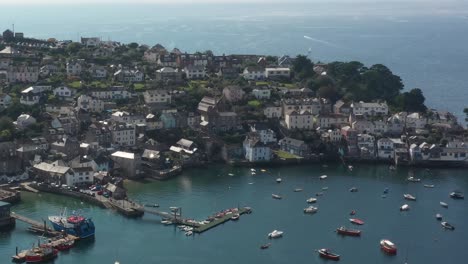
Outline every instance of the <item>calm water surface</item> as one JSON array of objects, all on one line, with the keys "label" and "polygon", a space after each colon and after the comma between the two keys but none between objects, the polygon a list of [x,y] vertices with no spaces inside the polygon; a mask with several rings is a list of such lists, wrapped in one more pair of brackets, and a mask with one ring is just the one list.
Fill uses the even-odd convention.
[{"label": "calm water surface", "polygon": [[[37,194],[23,193],[23,202],[13,207],[13,211],[40,220],[57,213],[65,206],[72,210],[82,210],[84,214],[93,218],[97,228],[95,241],[80,244],[67,253],[61,253],[54,263],[113,263],[118,260],[122,263],[213,263],[221,260],[225,263],[324,263],[313,251],[327,246],[342,255],[341,263],[403,263],[407,257],[407,263],[455,263],[468,258],[466,247],[468,209],[465,200],[452,200],[447,196],[450,191],[458,189],[468,193],[468,180],[466,170],[433,170],[430,174],[423,170],[416,170],[416,176],[422,178],[422,183],[410,183],[405,180],[409,173],[405,168],[391,173],[386,166],[356,165],[353,172],[346,171],[343,166],[330,164],[327,169],[318,165],[269,169],[252,177],[248,168],[237,168],[217,166],[189,171],[178,177],[165,182],[127,183],[130,197],[144,203],[159,203],[162,210],[172,206],[182,206],[184,216],[201,220],[218,210],[239,206],[252,206],[254,214],[244,216],[237,222],[229,222],[199,235],[188,237],[174,227],[160,225],[158,217],[147,215],[140,219],[129,219],[108,210],[82,203],[78,200],[49,194]],[[37,240],[35,236],[27,232],[25,223],[18,223],[14,231],[0,234],[0,263],[8,263],[17,246],[24,249]],[[335,234],[334,229],[342,225],[351,226],[348,220],[350,210],[357,210],[357,217],[367,222],[361,227],[363,234],[361,238],[341,237]],[[320,211],[314,215],[304,215],[302,211],[307,205],[305,200],[321,190],[325,186],[329,188],[316,204]],[[389,258],[379,250],[378,242],[383,238],[390,239],[399,246],[399,255]],[[275,228],[286,232],[283,238],[272,241],[272,246],[266,250],[260,250],[259,246],[267,241],[266,235]],[[441,213],[447,221],[456,226],[456,231],[444,231],[434,217],[436,213]],[[404,201],[403,193],[410,193],[417,197],[417,201]],[[401,213],[398,208],[405,203],[411,204],[411,211]],[[282,194],[283,200],[271,199],[271,193]],[[439,204],[440,200],[449,203],[449,209],[442,208]],[[380,197],[387,186],[390,190],[387,198]],[[356,194],[348,191],[353,185],[360,189]],[[436,184],[434,189],[423,188],[423,184]],[[284,180],[280,185],[274,181],[279,175]],[[330,176],[325,180],[319,180],[318,176],[324,174]],[[304,192],[292,192],[296,188],[303,188]]]}]

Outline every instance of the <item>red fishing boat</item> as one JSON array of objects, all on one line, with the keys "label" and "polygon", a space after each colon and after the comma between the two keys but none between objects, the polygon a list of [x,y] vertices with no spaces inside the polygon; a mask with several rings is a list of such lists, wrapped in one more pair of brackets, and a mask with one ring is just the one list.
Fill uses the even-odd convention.
[{"label": "red fishing boat", "polygon": [[354,224],[361,225],[365,224],[364,223],[364,221],[360,219],[354,218],[349,219],[350,222]]},{"label": "red fishing boat", "polygon": [[338,234],[350,236],[359,236],[361,235],[361,231],[360,230],[348,229],[342,226],[342,227],[336,229],[336,231]]},{"label": "red fishing boat", "polygon": [[72,240],[64,240],[63,242],[53,247],[56,249],[60,251],[63,251],[68,250],[74,246],[74,241]]},{"label": "red fishing boat", "polygon": [[380,241],[380,246],[382,250],[388,254],[393,255],[395,255],[397,253],[397,249],[395,244],[388,240],[384,239]]},{"label": "red fishing boat", "polygon": [[319,252],[320,257],[327,259],[338,261],[340,259],[340,255],[330,252],[329,249],[321,249],[317,251]]},{"label": "red fishing boat", "polygon": [[48,261],[53,259],[57,256],[58,250],[51,247],[45,246],[47,247],[35,247],[27,251],[25,258],[26,263],[40,263]]}]

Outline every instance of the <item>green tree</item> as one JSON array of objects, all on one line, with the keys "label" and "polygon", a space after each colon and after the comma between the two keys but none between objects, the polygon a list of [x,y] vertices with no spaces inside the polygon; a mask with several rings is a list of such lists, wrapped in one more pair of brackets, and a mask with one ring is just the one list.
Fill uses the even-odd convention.
[{"label": "green tree", "polygon": [[465,121],[467,121],[468,123],[468,108],[465,108],[464,110],[465,116],[466,114]]},{"label": "green tree", "polygon": [[76,54],[79,50],[80,52],[80,50],[82,46],[81,44],[76,42],[71,42],[73,43],[69,43],[66,48],[66,52],[71,55],[72,54]]},{"label": "green tree", "polygon": [[298,79],[302,79],[301,80],[309,78],[314,76],[315,73],[314,73],[313,69],[314,65],[310,59],[303,55],[298,55],[295,59],[293,63],[293,71]]},{"label": "green tree", "polygon": [[407,112],[426,112],[427,108],[424,103],[425,102],[425,98],[422,92],[419,88],[416,88],[409,91],[410,92],[405,92],[398,96],[395,103],[397,108]]}]

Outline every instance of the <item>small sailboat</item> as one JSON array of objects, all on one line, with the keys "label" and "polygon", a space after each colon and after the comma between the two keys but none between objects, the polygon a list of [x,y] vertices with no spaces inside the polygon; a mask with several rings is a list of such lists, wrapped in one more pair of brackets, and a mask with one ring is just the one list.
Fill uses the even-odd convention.
[{"label": "small sailboat", "polygon": [[353,187],[348,190],[351,192],[358,192],[358,188],[357,187]]},{"label": "small sailboat", "polygon": [[171,225],[172,223],[172,221],[168,220],[161,220],[161,224],[167,225]]},{"label": "small sailboat", "polygon": [[261,172],[266,172],[266,169],[261,169]]},{"label": "small sailboat", "polygon": [[317,199],[312,197],[308,199],[305,201],[308,203],[314,203],[318,200]]},{"label": "small sailboat", "polygon": [[235,175],[232,173],[227,174],[232,177],[233,176]]},{"label": "small sailboat", "polygon": [[424,187],[427,188],[433,188],[436,186],[432,184],[424,184]]},{"label": "small sailboat", "polygon": [[257,171],[253,168],[249,169],[252,171],[250,172],[255,172]]},{"label": "small sailboat", "polygon": [[294,192],[301,192],[304,190],[301,188],[298,188],[294,189]]},{"label": "small sailboat", "polygon": [[281,178],[277,178],[276,181],[277,183],[281,183],[282,181],[282,179]]},{"label": "small sailboat", "polygon": [[436,214],[436,216],[435,216],[437,220],[440,220],[438,221],[442,220],[443,217],[442,214],[438,214],[440,213]]},{"label": "small sailboat", "polygon": [[272,198],[277,199],[282,199],[282,197],[281,196],[276,194],[272,194]]},{"label": "small sailboat", "polygon": [[415,201],[416,199],[416,197],[415,197],[410,194],[405,194],[403,195],[406,200],[408,200]]},{"label": "small sailboat", "polygon": [[444,202],[441,201],[440,204],[442,207],[447,208],[448,208],[448,204]]},{"label": "small sailboat", "polygon": [[405,204],[400,207],[400,211],[408,211],[410,208],[408,204]]},{"label": "small sailboat", "polygon": [[329,187],[326,186],[321,188],[323,189],[321,190],[325,191],[329,189]]},{"label": "small sailboat", "polygon": [[320,177],[319,175],[319,179],[323,180],[327,178],[329,176],[325,175],[321,175]]}]

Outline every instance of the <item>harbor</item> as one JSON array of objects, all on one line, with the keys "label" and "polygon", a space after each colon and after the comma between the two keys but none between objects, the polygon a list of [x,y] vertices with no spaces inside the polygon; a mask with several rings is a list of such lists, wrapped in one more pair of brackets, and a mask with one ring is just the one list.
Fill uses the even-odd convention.
[{"label": "harbor", "polygon": [[[247,260],[257,263],[282,263],[320,260],[314,249],[326,248],[342,256],[340,262],[384,263],[403,262],[408,248],[408,263],[438,263],[441,249],[452,254],[443,258],[450,262],[464,256],[462,245],[467,232],[463,221],[468,217],[464,200],[454,200],[448,195],[457,187],[466,194],[466,178],[463,170],[432,170],[431,175],[422,170],[414,171],[414,175],[420,182],[407,181],[409,170],[399,169],[391,172],[387,166],[354,165],[352,173],[342,166],[330,164],[326,167],[318,166],[302,166],[283,168],[268,168],[266,172],[252,175],[247,168],[216,166],[205,169],[197,169],[192,173],[184,173],[175,179],[163,182],[126,182],[129,199],[145,205],[145,214],[139,218],[127,217],[116,211],[72,197],[42,192],[38,193],[22,192],[23,202],[13,206],[12,211],[43,224],[41,220],[50,215],[55,215],[65,207],[71,210],[81,210],[82,214],[92,218],[96,226],[96,241],[120,241],[116,243],[80,242],[66,254],[59,254],[56,263],[92,263],[96,261],[118,261],[122,263],[134,263],[136,255],[150,264],[153,258],[144,253],[158,248],[158,256],[165,259],[178,254],[182,260],[172,260],[167,263],[186,263],[190,259],[197,261],[216,258],[217,254],[221,254],[227,258],[225,263],[236,263],[233,252],[243,251]],[[21,251],[30,248],[37,236],[25,231],[32,225],[18,220],[14,231],[10,231],[10,238],[0,238],[9,245],[0,249],[0,254],[8,257],[15,254],[16,247]],[[247,204],[254,209],[251,215],[244,214],[236,221],[231,220],[232,214],[225,214],[197,231],[201,221]],[[174,226],[191,224],[179,222],[166,225],[161,223],[162,218],[191,219],[194,234],[188,237]],[[387,256],[380,250],[379,241],[385,237],[397,245],[399,252],[394,256]],[[357,238],[337,235],[335,231],[340,226],[362,230],[362,235]],[[306,200],[311,197],[317,197],[315,205],[319,210],[314,214],[304,214],[303,209],[308,206]],[[439,212],[444,220],[456,227],[454,231],[446,230],[434,216]],[[276,229],[284,232],[283,238],[269,239],[266,235]],[[353,226],[348,218],[358,218],[366,223],[361,226]],[[411,210],[400,213],[399,206],[409,202]],[[418,197],[416,201],[405,200],[404,193]],[[281,194],[282,200],[271,199],[271,193]],[[262,252],[259,246],[270,243],[269,248]],[[362,254],[368,254],[371,261],[361,260]],[[447,202],[448,208],[441,207],[440,201]],[[318,180],[319,175],[328,175],[325,180]],[[182,208],[180,212],[170,211],[175,207]],[[275,182],[279,174],[282,179],[282,183]],[[359,192],[349,192],[354,185]],[[386,198],[380,197],[388,187]],[[314,196],[319,191],[324,192],[321,197]],[[218,253],[212,252],[209,248],[216,248]],[[349,216],[353,209],[356,215]],[[132,240],[121,239],[132,236]],[[299,187],[303,191],[295,192]],[[110,256],[102,252],[111,252]]]}]

